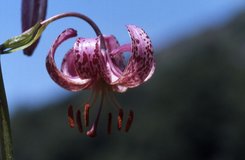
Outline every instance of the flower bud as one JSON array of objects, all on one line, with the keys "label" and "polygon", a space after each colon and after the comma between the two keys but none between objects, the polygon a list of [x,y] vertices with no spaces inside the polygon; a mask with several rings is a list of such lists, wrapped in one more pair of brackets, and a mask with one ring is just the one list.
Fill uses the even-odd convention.
[{"label": "flower bud", "polygon": [[[47,10],[47,0],[22,0],[21,21],[22,19],[22,32],[26,31],[27,30],[33,26],[38,22],[45,19]],[[40,37],[36,40],[36,42],[32,44],[28,47],[24,49],[24,54],[31,56],[33,53],[39,41]]]}]

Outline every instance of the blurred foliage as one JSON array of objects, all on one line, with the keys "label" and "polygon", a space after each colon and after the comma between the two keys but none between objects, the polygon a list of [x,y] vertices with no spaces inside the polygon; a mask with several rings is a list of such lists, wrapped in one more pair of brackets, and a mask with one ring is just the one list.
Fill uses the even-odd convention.
[{"label": "blurred foliage", "polygon": [[67,105],[71,103],[79,107],[88,97],[87,92],[82,92],[60,100],[43,107],[37,110],[26,110],[22,108],[14,116],[12,122],[15,150],[15,155],[17,160],[69,160],[87,159],[92,160],[98,159],[113,160],[134,160],[138,159],[143,160],[160,160],[164,159],[169,160],[233,160],[245,159],[245,62],[245,14],[241,14],[228,24],[210,29],[198,35],[184,39],[168,48],[162,50],[156,55],[157,63],[157,69],[152,79],[142,86],[135,89],[129,90],[126,94],[117,95],[118,100],[127,109],[132,108],[136,115],[134,123],[129,133],[119,132],[114,127],[112,135],[107,135],[102,123],[106,123],[105,116],[105,112],[102,116],[100,129],[97,137],[92,139],[78,132],[77,129],[70,129],[67,124],[66,119],[66,113]]}]

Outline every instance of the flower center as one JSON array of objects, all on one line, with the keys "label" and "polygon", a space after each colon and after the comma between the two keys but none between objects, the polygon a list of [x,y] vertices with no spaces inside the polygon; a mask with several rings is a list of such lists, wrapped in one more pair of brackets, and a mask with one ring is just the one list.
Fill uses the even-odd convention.
[{"label": "flower center", "polygon": [[[123,127],[123,122],[124,112],[122,108],[116,99],[115,96],[112,91],[111,86],[107,85],[102,81],[97,81],[99,82],[94,84],[96,84],[93,88],[92,96],[91,97],[88,101],[88,102],[84,104],[83,115],[83,119],[81,116],[81,112],[79,108],[76,112],[76,115],[74,115],[73,108],[71,105],[68,108],[68,121],[70,128],[74,128],[76,123],[80,132],[83,133],[83,125],[84,124],[86,128],[90,128],[86,131],[86,135],[90,137],[95,137],[97,134],[97,130],[101,113],[105,102],[110,102],[113,107],[116,108],[117,114],[116,123],[117,121],[117,129],[120,131]],[[127,121],[125,125],[125,132],[128,132],[132,124],[134,116],[134,113],[131,109],[128,114],[128,118]],[[107,133],[111,135],[113,125],[112,122],[113,119],[112,112],[108,112]],[[94,120],[90,126],[90,110],[95,108],[96,104],[100,105],[99,106]],[[99,98],[99,102],[97,104],[97,102]],[[84,122],[84,123],[82,123],[82,118]]]}]

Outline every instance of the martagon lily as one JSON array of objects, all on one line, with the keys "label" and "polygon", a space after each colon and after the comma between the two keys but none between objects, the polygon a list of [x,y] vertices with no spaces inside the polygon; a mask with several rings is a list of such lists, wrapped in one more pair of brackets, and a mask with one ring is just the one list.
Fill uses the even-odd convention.
[{"label": "martagon lily", "polygon": [[[60,34],[53,44],[48,54],[46,61],[46,66],[49,74],[54,81],[62,87],[71,91],[78,91],[88,89],[92,89],[92,95],[84,105],[83,118],[85,126],[91,128],[87,130],[86,135],[92,137],[96,136],[97,127],[99,122],[99,118],[102,111],[102,108],[105,101],[110,102],[117,110],[117,126],[120,131],[123,125],[123,110],[119,103],[116,100],[113,92],[117,92],[121,93],[126,91],[129,88],[134,88],[147,81],[152,75],[155,69],[155,63],[153,55],[153,50],[151,40],[143,29],[134,25],[126,25],[131,39],[131,43],[122,45],[119,45],[118,41],[113,35],[107,36],[103,35],[99,35],[95,38],[77,38],[77,39],[74,45],[66,54],[64,58],[60,69],[59,70],[56,64],[54,58],[57,47],[63,42],[68,39],[77,36],[76,30],[72,29],[67,29]],[[71,105],[68,108],[68,121],[71,127],[74,127],[76,123],[80,131],[83,132],[83,128],[80,109],[76,111],[76,116],[73,115],[73,109]],[[98,103],[99,105],[97,115],[91,126],[89,123],[89,110]],[[132,123],[134,115],[134,112],[130,110],[128,115],[127,122],[125,122],[125,131],[128,131]],[[109,134],[111,133],[112,123],[112,113],[108,112],[108,125],[107,130]],[[132,52],[127,64],[126,63],[123,53],[126,52]]]}]

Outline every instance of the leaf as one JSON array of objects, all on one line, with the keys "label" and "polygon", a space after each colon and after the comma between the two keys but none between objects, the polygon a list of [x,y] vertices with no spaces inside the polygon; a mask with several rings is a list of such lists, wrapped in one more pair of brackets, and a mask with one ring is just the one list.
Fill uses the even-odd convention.
[{"label": "leaf", "polygon": [[37,40],[41,35],[45,28],[46,28],[47,24],[41,24],[39,21],[38,23],[20,35],[14,37],[9,39],[2,44],[1,43],[0,47],[2,51],[1,55],[2,54],[11,53],[16,51],[24,49],[30,46],[37,41]]}]

